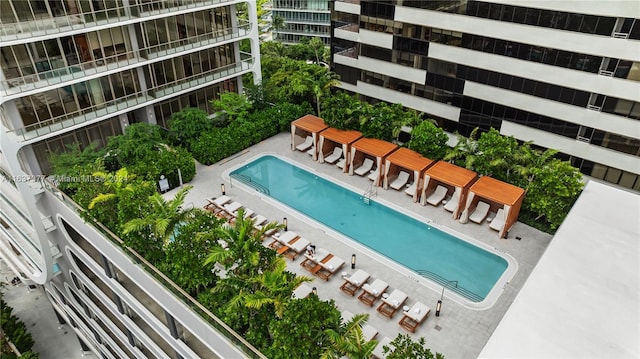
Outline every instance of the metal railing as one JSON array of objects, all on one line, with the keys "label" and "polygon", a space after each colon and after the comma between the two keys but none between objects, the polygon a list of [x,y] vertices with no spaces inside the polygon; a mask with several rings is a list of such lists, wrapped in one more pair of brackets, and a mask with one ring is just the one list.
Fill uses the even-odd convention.
[{"label": "metal railing", "polygon": [[[422,276],[444,287],[474,302],[481,302],[485,298],[477,294],[472,291],[458,285],[458,281],[450,281],[439,275],[430,271],[419,269],[412,269],[417,273]],[[453,287],[450,285],[455,282],[455,286]]]},{"label": "metal railing", "polygon": [[[119,69],[125,65],[136,64],[144,61],[178,53],[188,50],[239,38],[248,35],[252,25],[245,21],[241,21],[242,24],[235,28],[229,28],[157,45],[142,48],[137,51],[123,51],[105,57],[77,63],[67,66],[60,66],[50,70],[7,79],[0,83],[0,93],[7,95],[16,94],[66,82],[114,69]],[[63,62],[61,58],[51,58],[50,62]]]},{"label": "metal railing", "polygon": [[249,176],[236,173],[231,173],[230,178],[234,179],[239,182],[243,183],[261,193],[268,195],[270,195],[270,193],[269,189],[265,186],[255,181]]},{"label": "metal railing", "polygon": [[225,77],[235,75],[241,72],[249,70],[253,64],[254,58],[249,55],[238,63],[220,67],[206,72],[187,77],[142,91],[108,101],[96,106],[93,106],[40,122],[10,131],[23,140],[28,140],[79,124],[118,112],[139,105],[147,103],[153,100],[157,100],[176,92],[189,89],[212,82]]},{"label": "metal railing", "polygon": [[[251,358],[268,359],[266,357],[219,318],[212,313],[205,307],[181,288],[138,253],[124,244],[123,240],[113,233],[101,223],[91,220],[87,220],[86,225],[90,226],[102,234],[104,239],[108,240],[118,246],[123,254],[129,258],[132,262],[140,266],[144,269],[161,285],[171,293],[179,300],[187,305],[215,329],[222,334],[246,354]],[[89,216],[82,216],[85,210],[77,204],[48,180],[42,178],[43,189],[58,198],[63,204],[83,218],[87,218]]]}]

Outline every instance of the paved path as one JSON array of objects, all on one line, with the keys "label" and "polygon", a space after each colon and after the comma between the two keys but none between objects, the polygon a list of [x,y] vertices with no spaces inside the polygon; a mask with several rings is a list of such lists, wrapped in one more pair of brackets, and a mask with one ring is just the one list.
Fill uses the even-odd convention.
[{"label": "paved path", "polygon": [[54,311],[43,289],[39,286],[34,289],[30,289],[24,284],[13,286],[9,283],[15,275],[9,268],[2,257],[0,257],[0,281],[7,284],[2,289],[4,299],[8,305],[14,308],[13,314],[25,323],[35,342],[32,351],[39,353],[39,359],[79,359],[84,356],[93,357],[90,351],[83,355],[77,338],[69,324],[59,325]]}]

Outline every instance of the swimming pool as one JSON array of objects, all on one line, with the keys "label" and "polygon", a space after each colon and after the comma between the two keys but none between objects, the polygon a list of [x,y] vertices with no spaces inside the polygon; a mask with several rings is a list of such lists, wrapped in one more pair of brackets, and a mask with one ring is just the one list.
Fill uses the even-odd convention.
[{"label": "swimming pool", "polygon": [[[362,194],[356,193],[274,156],[265,155],[231,172],[231,178],[241,181],[276,200],[304,214],[425,277],[442,285],[451,284],[446,287],[474,302],[480,302],[485,298],[505,271],[508,265],[505,259],[454,236],[372,200],[367,205],[362,198]],[[457,288],[448,281],[457,282]]]}]

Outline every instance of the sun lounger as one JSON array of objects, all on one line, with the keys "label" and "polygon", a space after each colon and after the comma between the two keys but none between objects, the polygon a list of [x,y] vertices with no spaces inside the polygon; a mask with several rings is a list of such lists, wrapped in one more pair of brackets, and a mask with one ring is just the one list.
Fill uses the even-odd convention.
[{"label": "sun lounger", "polygon": [[287,231],[283,233],[277,233],[272,236],[273,240],[269,245],[269,247],[270,247],[277,250],[285,246],[294,239],[298,238],[300,236],[295,232],[291,231]]},{"label": "sun lounger", "polygon": [[447,193],[447,188],[443,186],[439,185],[438,185],[434,191],[427,199],[427,203],[428,203],[434,206],[438,206],[442,201],[445,197]]},{"label": "sun lounger", "polygon": [[252,218],[254,228],[258,229],[262,229],[262,226],[268,221],[267,218],[262,215],[256,215],[256,216]]},{"label": "sun lounger", "polygon": [[316,148],[313,146],[307,151],[306,152],[307,154],[311,156],[315,156],[314,155],[316,151]]},{"label": "sun lounger", "polygon": [[304,142],[301,143],[296,146],[296,149],[302,152],[304,152],[308,150],[313,146],[313,137],[311,136],[307,136]]},{"label": "sun lounger", "polygon": [[210,202],[219,207],[221,207],[230,202],[231,202],[231,198],[229,196],[225,195],[222,196],[217,198],[216,198],[211,201]]},{"label": "sun lounger", "polygon": [[226,212],[232,215],[235,212],[240,208],[242,207],[242,204],[236,201],[234,201],[232,202],[223,206],[223,207]]},{"label": "sun lounger", "polygon": [[392,341],[392,339],[388,337],[383,337],[379,342],[372,352],[373,358],[378,359],[382,359],[386,358],[387,355],[384,354],[384,350],[383,347],[385,346],[389,347],[389,345]]},{"label": "sun lounger", "polygon": [[306,283],[301,283],[292,293],[292,298],[295,299],[302,299],[308,297],[312,292],[313,288],[309,285]]},{"label": "sun lounger", "polygon": [[372,181],[376,181],[378,179],[379,175],[379,169],[377,168],[369,174],[368,179]]},{"label": "sun lounger", "polygon": [[398,176],[390,185],[390,187],[396,190],[399,190],[405,186],[408,181],[410,174],[405,171],[400,171],[399,175]]},{"label": "sun lounger", "polygon": [[379,312],[383,315],[389,318],[392,318],[397,310],[401,308],[408,297],[406,294],[398,289],[395,289],[387,298],[383,298],[381,303],[377,310]]},{"label": "sun lounger", "polygon": [[502,229],[505,223],[505,213],[503,208],[500,208],[493,219],[490,224],[490,228],[499,231]]},{"label": "sun lounger", "polygon": [[[244,213],[243,217],[246,219],[251,218],[255,213],[254,211],[248,208],[244,208]],[[232,213],[232,215],[237,218],[239,209]]]},{"label": "sun lounger", "polygon": [[338,146],[334,148],[333,153],[324,158],[324,161],[328,163],[333,164],[337,162],[342,156],[342,147]]},{"label": "sun lounger", "polygon": [[357,291],[367,282],[370,276],[369,273],[359,269],[357,271],[347,278],[345,278],[345,281],[340,288],[344,292],[352,296],[354,296]]},{"label": "sun lounger", "polygon": [[344,266],[345,262],[344,260],[334,255],[330,260],[325,262],[321,261],[321,262],[317,264],[321,267],[316,271],[312,270],[311,272],[315,275],[324,280],[327,281],[339,270]]},{"label": "sun lounger", "polygon": [[303,237],[298,237],[285,245],[288,249],[282,253],[286,257],[292,260],[296,259],[298,255],[305,251],[310,244],[308,240]]},{"label": "sun lounger", "polygon": [[341,158],[337,163],[336,166],[340,168],[344,169],[346,163],[346,159],[345,158]]},{"label": "sun lounger", "polygon": [[207,199],[207,204],[203,208],[207,210],[217,215],[221,214],[219,213],[224,210],[223,206],[228,203],[231,202],[231,198],[229,196],[223,195],[223,196],[216,198],[211,199]]},{"label": "sun lounger", "polygon": [[414,181],[409,187],[408,186],[404,192],[408,195],[413,197],[414,196],[417,189],[417,182]]},{"label": "sun lounger", "polygon": [[363,176],[368,173],[372,169],[374,162],[369,158],[365,158],[361,166],[354,170],[354,173],[360,176]]},{"label": "sun lounger", "polygon": [[[378,330],[372,326],[366,323],[362,325],[362,332],[364,341],[367,342],[372,340],[377,336],[378,332]],[[342,319],[342,323],[344,324],[348,322],[354,317],[353,313],[347,310],[345,310],[341,313]]]},{"label": "sun lounger", "polygon": [[475,209],[471,214],[468,219],[479,224],[483,222],[486,217],[489,211],[490,207],[491,206],[487,203],[482,201],[479,201]]},{"label": "sun lounger", "polygon": [[459,201],[459,196],[456,192],[447,202],[444,207],[444,209],[450,212],[454,212],[457,209]]},{"label": "sun lounger", "polygon": [[310,271],[316,267],[317,267],[319,262],[324,261],[328,261],[333,255],[327,251],[321,248],[317,248],[314,254],[310,255],[306,253],[304,255],[305,259],[299,264],[304,268]]},{"label": "sun lounger", "polygon": [[363,292],[359,295],[358,299],[362,302],[370,306],[371,307],[382,295],[388,287],[387,283],[380,279],[376,279],[372,284],[364,284],[362,288],[363,288]]},{"label": "sun lounger", "polygon": [[428,316],[430,312],[430,308],[426,305],[417,301],[408,311],[403,313],[404,314],[403,318],[399,322],[400,326],[414,333],[416,329]]}]

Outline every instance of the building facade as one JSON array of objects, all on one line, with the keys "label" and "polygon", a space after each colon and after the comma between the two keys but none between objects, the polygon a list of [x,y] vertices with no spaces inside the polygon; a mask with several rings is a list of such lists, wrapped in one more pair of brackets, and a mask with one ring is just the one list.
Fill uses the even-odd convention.
[{"label": "building facade", "polygon": [[556,149],[583,174],[640,191],[640,3],[626,0],[567,2],[501,0],[497,1],[390,1],[336,0],[332,5],[332,67],[341,77],[342,89],[358,94],[365,100],[399,103],[422,112],[435,119],[447,132],[468,135],[476,127],[486,130],[492,127],[521,141],[532,141],[539,147]]},{"label": "building facade", "polygon": [[284,28],[276,30],[276,39],[286,44],[295,44],[305,37],[309,38],[318,37],[322,39],[327,47],[329,44],[331,31],[329,0],[273,0],[272,18],[278,16],[284,20]]},{"label": "building facade", "polygon": [[[164,126],[172,113],[186,107],[197,107],[211,113],[209,101],[224,91],[242,91],[242,75],[252,73],[256,82],[261,79],[256,8],[255,1],[225,0],[2,0],[0,7],[0,255],[26,284],[42,285],[60,322],[70,324],[83,348],[102,358],[211,358],[256,356],[248,344],[136,254],[122,248],[119,239],[99,224],[89,224],[80,217],[81,209],[43,178],[51,171],[50,154],[64,150],[67,145],[78,143],[82,149],[91,143],[105,145],[108,136],[120,134],[130,123],[145,122]],[[250,53],[240,52],[240,41],[250,41]]]}]

